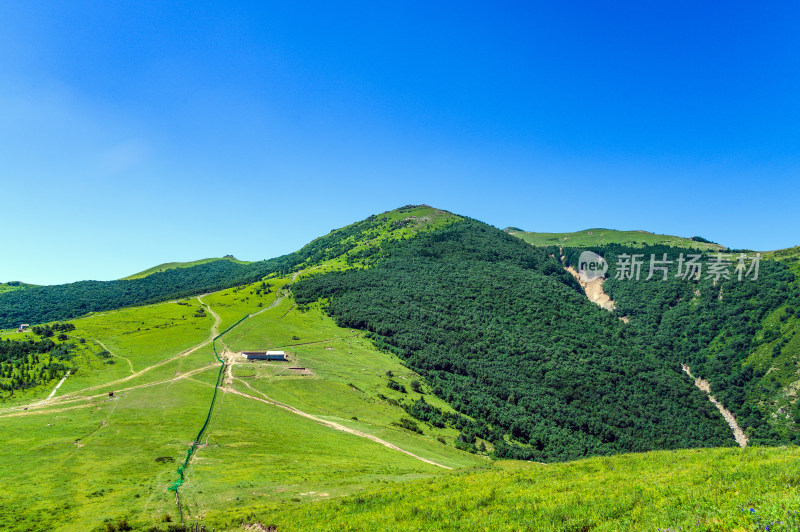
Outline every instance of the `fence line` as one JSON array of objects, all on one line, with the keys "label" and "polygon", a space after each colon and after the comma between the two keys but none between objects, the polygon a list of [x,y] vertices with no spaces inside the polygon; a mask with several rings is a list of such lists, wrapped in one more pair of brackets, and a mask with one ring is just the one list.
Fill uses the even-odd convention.
[{"label": "fence line", "polygon": [[225,334],[249,317],[249,313],[212,339],[212,347],[214,355],[221,365],[217,377],[211,401],[206,418],[202,426],[187,452],[183,463],[178,467],[177,471],[179,478],[169,486],[168,491],[175,491],[176,502],[182,521],[182,511],[179,498],[178,489],[184,482],[186,470],[192,457],[196,450],[208,426],[216,399],[220,383],[223,379],[224,373],[227,365],[221,358],[216,349],[216,341]]}]

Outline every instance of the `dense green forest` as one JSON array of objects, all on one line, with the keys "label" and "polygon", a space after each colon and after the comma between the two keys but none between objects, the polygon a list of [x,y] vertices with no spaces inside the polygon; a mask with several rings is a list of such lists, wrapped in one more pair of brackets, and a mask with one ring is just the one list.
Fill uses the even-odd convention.
[{"label": "dense green forest", "polygon": [[88,313],[157,302],[209,292],[254,282],[271,274],[282,275],[320,262],[338,257],[357,247],[364,236],[382,230],[392,231],[401,227],[394,227],[382,216],[372,216],[362,221],[332,232],[313,241],[296,252],[269,260],[242,265],[231,261],[216,261],[182,269],[174,269],[155,273],[139,279],[107,281],[83,281],[69,284],[35,287],[0,293],[0,328],[9,328],[24,323],[41,323],[74,318]]},{"label": "dense green forest", "polygon": [[[741,277],[738,270],[740,253],[721,257],[727,263],[718,279],[713,264],[721,264],[717,254],[655,246],[635,249],[617,245],[590,248],[605,258],[610,266],[603,288],[616,303],[616,315],[629,317],[634,340],[652,346],[663,359],[674,364],[688,364],[694,374],[710,381],[716,397],[733,412],[753,443],[771,444],[789,441],[800,441],[800,432],[791,424],[781,427],[768,423],[772,413],[768,406],[774,395],[796,379],[796,361],[786,360],[787,368],[775,368],[771,365],[791,339],[788,335],[781,337],[777,327],[763,328],[765,318],[778,311],[780,323],[800,319],[800,292],[797,288],[794,274],[781,262],[766,260],[759,261],[757,280],[752,251],[742,258]],[[642,266],[639,281],[620,275],[621,258],[639,253]],[[770,343],[770,363],[754,364],[747,359],[764,343]],[[700,275],[686,275],[689,255],[699,255]],[[566,262],[577,267],[581,249],[562,249]],[[659,270],[648,280],[651,258],[667,270]],[[558,253],[553,247],[547,252]]]},{"label": "dense green forest", "polygon": [[551,461],[630,451],[733,444],[730,431],[717,411],[681,372],[678,364],[664,360],[659,351],[613,315],[588,302],[577,283],[545,249],[535,248],[486,224],[468,220],[411,239],[384,243],[371,268],[335,272],[301,280],[293,285],[293,294],[300,305],[327,298],[328,310],[341,326],[366,329],[377,346],[393,351],[427,379],[433,391],[474,422],[464,423],[461,416],[447,418],[419,403],[407,410],[421,420],[458,425],[467,444],[477,436],[492,443],[495,456]]}]

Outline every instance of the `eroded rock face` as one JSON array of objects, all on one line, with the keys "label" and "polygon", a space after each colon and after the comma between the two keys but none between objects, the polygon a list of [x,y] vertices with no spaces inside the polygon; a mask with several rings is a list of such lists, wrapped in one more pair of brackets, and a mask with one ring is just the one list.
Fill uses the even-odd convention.
[{"label": "eroded rock face", "polygon": [[565,268],[579,283],[583,287],[588,299],[596,304],[609,311],[615,310],[615,302],[604,292],[602,287],[605,279],[601,278],[594,279],[587,282],[581,279],[581,278],[577,271],[571,266]]},{"label": "eroded rock face", "polygon": [[728,410],[711,394],[710,383],[706,380],[698,377],[696,378],[692,375],[690,367],[686,364],[682,364],[682,370],[688,375],[694,379],[694,383],[697,388],[706,393],[710,401],[720,412],[731,429],[733,433],[735,441],[742,447],[746,447],[748,443],[748,439],[745,433],[738,424],[733,414]]}]

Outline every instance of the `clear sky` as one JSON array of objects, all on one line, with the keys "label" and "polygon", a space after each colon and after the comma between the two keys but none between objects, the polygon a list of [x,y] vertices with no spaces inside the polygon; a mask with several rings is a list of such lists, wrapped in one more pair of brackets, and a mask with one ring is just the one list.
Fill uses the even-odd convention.
[{"label": "clear sky", "polygon": [[249,261],[290,253],[328,230],[408,203],[426,203],[502,227],[511,225],[534,231],[565,231],[604,227],[703,237],[734,247],[769,249],[800,245],[800,4],[793,2],[392,2],[237,2],[225,3],[0,1],[0,228],[0,279],[50,284],[85,279],[112,280],[160,263],[232,254]]}]

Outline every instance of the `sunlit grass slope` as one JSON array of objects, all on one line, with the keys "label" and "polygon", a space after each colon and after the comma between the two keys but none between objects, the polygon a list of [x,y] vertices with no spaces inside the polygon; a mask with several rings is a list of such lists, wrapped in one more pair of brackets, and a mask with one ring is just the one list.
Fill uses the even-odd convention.
[{"label": "sunlit grass slope", "polygon": [[[253,315],[218,342],[218,350],[281,348],[290,353],[290,363],[236,363],[214,409],[208,434],[188,469],[180,497],[186,518],[203,519],[208,513],[270,501],[312,500],[350,494],[384,483],[427,478],[449,469],[488,464],[488,459],[455,449],[456,431],[419,424],[419,433],[397,426],[407,415],[399,403],[422,397],[444,409],[450,409],[424,388],[404,394],[389,389],[387,371],[406,384],[420,378],[391,355],[377,351],[359,332],[340,328],[317,307],[297,308],[285,288],[292,276],[264,281],[271,286],[265,291],[261,282],[195,298],[101,313],[70,321],[76,326],[67,341],[85,340],[83,353],[74,360],[77,372],[68,376],[53,398],[45,401],[55,383],[22,393],[0,405],[0,484],[15,488],[0,490],[0,530],[102,530],[126,521],[140,530],[179,519],[173,493],[165,490],[176,478],[175,469],[205,418],[218,368],[208,339],[246,314]],[[392,449],[365,436],[378,438],[407,452]],[[7,337],[28,338],[32,333],[6,333]],[[325,423],[333,423],[359,433],[350,434]],[[300,365],[307,368],[303,375],[287,368]],[[107,349],[112,356],[99,357]]]},{"label": "sunlit grass slope", "polygon": [[495,462],[491,467],[440,474],[434,478],[394,485],[341,499],[312,503],[265,504],[242,510],[235,508],[210,513],[206,522],[222,530],[238,530],[241,523],[261,523],[277,527],[278,531],[322,530],[372,530],[611,531],[702,530],[707,531],[800,530],[800,451],[796,448],[747,448],[668,451],[623,455],[547,465],[523,462]]}]

